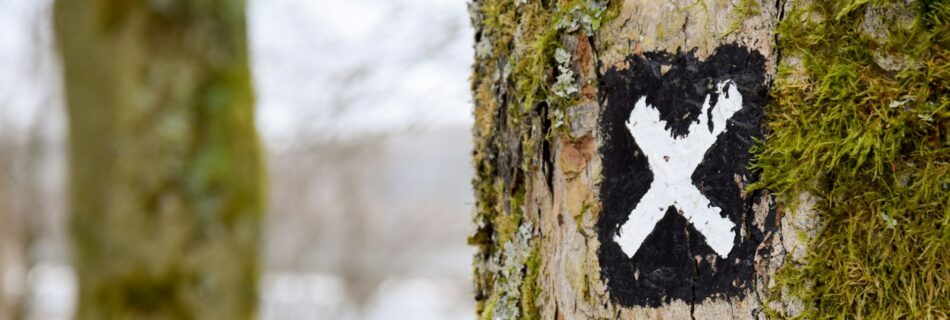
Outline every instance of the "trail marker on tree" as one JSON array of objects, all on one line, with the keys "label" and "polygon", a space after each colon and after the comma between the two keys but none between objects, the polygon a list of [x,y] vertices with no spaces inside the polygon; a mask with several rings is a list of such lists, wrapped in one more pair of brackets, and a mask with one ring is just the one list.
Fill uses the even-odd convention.
[{"label": "trail marker on tree", "polygon": [[712,204],[693,184],[691,177],[706,153],[726,127],[726,121],[742,108],[742,96],[730,79],[717,84],[717,95],[719,99],[710,104],[710,95],[706,95],[698,120],[691,124],[688,136],[675,136],[665,129],[666,125],[656,108],[646,103],[646,96],[641,97],[634,106],[626,127],[647,156],[654,179],[649,190],[640,200],[615,239],[626,253],[632,257],[670,206],[675,206],[679,211],[706,239],[707,244],[721,257],[727,256],[732,249],[735,240],[734,223],[721,215],[721,209]]},{"label": "trail marker on tree", "polygon": [[612,68],[606,72],[601,89],[601,98],[606,106],[601,118],[603,173],[600,192],[603,211],[597,226],[601,246],[598,252],[602,274],[612,298],[624,306],[656,306],[676,300],[698,303],[708,298],[745,297],[754,282],[756,256],[767,255],[763,240],[770,222],[754,223],[752,205],[764,194],[744,192],[745,185],[755,180],[755,175],[749,171],[750,149],[763,135],[761,126],[767,89],[765,59],[757,52],[740,46],[728,44],[718,47],[713,54],[700,61],[692,52],[648,52],[630,56],[624,69]]}]

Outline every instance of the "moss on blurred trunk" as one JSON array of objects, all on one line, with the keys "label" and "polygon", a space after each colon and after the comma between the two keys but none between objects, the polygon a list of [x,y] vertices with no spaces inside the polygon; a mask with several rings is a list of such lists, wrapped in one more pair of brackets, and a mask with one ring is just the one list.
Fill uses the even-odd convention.
[{"label": "moss on blurred trunk", "polygon": [[63,59],[70,131],[71,191],[71,229],[80,289],[77,319],[147,318],[152,319],[246,319],[255,317],[263,183],[262,166],[253,113],[253,98],[247,52],[244,0],[165,1],[57,0],[55,10],[55,29]]}]

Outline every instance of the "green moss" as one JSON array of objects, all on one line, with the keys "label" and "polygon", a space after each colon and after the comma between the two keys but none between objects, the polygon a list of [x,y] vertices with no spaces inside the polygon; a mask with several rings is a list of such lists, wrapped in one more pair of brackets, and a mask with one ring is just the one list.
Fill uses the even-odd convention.
[{"label": "green moss", "polygon": [[532,249],[531,254],[525,262],[526,271],[521,290],[521,297],[522,319],[531,320],[535,320],[540,319],[540,311],[539,307],[540,287],[537,282],[540,271],[540,266],[541,262],[540,251],[536,244]]},{"label": "green moss", "polygon": [[590,33],[599,29],[602,24],[616,16],[620,5],[618,1],[608,6],[605,1],[583,0],[558,1],[554,9],[547,8],[543,2],[529,2],[516,7],[512,0],[482,1],[480,14],[484,17],[482,33],[491,39],[493,56],[509,58],[510,78],[514,85],[512,107],[508,108],[509,114],[517,125],[538,103],[545,102],[554,107],[567,107],[573,100],[555,95],[553,91],[553,72],[557,66],[554,57],[555,50],[560,46],[561,35],[568,33],[582,31]]},{"label": "green moss", "polygon": [[[536,283],[541,262],[537,241],[529,241],[538,230],[525,217],[526,189],[537,170],[552,159],[546,159],[556,134],[569,126],[566,109],[577,103],[578,96],[572,66],[562,41],[578,33],[590,35],[619,12],[620,2],[608,5],[602,0],[535,1],[486,0],[472,2],[471,11],[477,33],[475,73],[472,78],[472,89],[475,99],[474,153],[473,158],[476,173],[472,183],[476,192],[475,234],[468,241],[480,249],[474,260],[478,312],[482,318],[539,318],[537,299],[540,289]],[[558,48],[562,48],[559,61],[554,57]]]},{"label": "green moss", "polygon": [[479,320],[494,320],[494,311],[497,305],[497,304],[501,297],[501,291],[495,291],[492,295],[487,301],[482,308],[480,308],[481,311],[479,315]]},{"label": "green moss", "polygon": [[493,224],[495,227],[497,239],[496,239],[498,243],[504,243],[512,240],[518,229],[522,224],[522,220],[524,219],[523,206],[525,202],[525,190],[524,185],[520,185],[510,196],[510,207],[505,214],[499,214],[494,216]]},{"label": "green moss", "polygon": [[[832,318],[911,319],[950,317],[950,231],[950,112],[950,50],[950,3],[942,1],[916,3],[917,20],[905,25],[893,16],[906,9],[903,3],[856,1],[816,1],[810,5],[796,5],[778,27],[778,39],[782,54],[802,60],[780,67],[767,111],[769,132],[765,143],[758,148],[755,169],[761,172],[761,180],[750,188],[768,188],[777,192],[792,212],[798,192],[807,191],[821,199],[816,207],[825,225],[812,242],[804,265],[788,265],[775,277],[779,285],[771,295],[777,300],[783,288],[806,304],[800,319]],[[867,31],[873,22],[886,25],[882,35]],[[887,70],[888,61],[898,61],[899,70]],[[779,311],[771,310],[771,316],[781,316]]]},{"label": "green moss", "polygon": [[575,222],[575,229],[580,235],[589,236],[584,230],[583,225],[583,217],[590,211],[591,205],[585,200],[582,205],[581,212],[573,217]]},{"label": "green moss", "polygon": [[735,17],[731,23],[729,29],[721,36],[724,38],[738,30],[744,21],[753,16],[758,15],[761,11],[760,3],[755,0],[740,0],[733,10],[734,10]]}]

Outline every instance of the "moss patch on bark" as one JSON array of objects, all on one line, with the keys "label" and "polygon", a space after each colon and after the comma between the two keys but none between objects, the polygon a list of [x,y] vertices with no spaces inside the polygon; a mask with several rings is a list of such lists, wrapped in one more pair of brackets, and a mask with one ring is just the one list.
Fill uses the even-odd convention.
[{"label": "moss patch on bark", "polygon": [[[804,309],[798,317],[806,319],[834,318],[913,319],[950,317],[950,231],[950,89],[950,1],[900,2],[853,0],[849,1],[819,1],[794,6],[778,27],[778,41],[783,58],[767,112],[769,132],[765,143],[760,146],[754,167],[761,172],[761,181],[750,187],[776,190],[788,212],[800,192],[807,191],[821,199],[816,207],[824,224],[813,242],[803,264],[789,264],[777,275],[772,300],[786,293],[803,301]],[[771,310],[771,316],[784,316],[779,307]]]}]

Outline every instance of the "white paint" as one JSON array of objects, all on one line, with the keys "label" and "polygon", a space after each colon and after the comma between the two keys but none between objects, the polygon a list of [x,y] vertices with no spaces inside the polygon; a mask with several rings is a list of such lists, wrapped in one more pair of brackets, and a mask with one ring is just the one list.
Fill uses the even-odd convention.
[{"label": "white paint", "polygon": [[654,106],[646,104],[646,97],[641,97],[636,103],[626,125],[642,151],[646,154],[654,177],[650,188],[631,213],[627,222],[621,227],[619,235],[615,239],[625,253],[632,257],[670,206],[674,206],[700,232],[705,236],[707,244],[720,256],[727,256],[732,249],[735,233],[731,230],[736,226],[729,219],[721,216],[721,209],[712,205],[709,201],[692,183],[691,176],[702,160],[706,152],[715,142],[718,135],[725,131],[726,123],[742,106],[742,97],[733,82],[728,79],[717,84],[718,100],[712,112],[712,131],[707,124],[710,95],[706,96],[698,121],[689,127],[689,134],[685,137],[675,137],[665,129],[665,121],[660,120],[660,114]]}]

